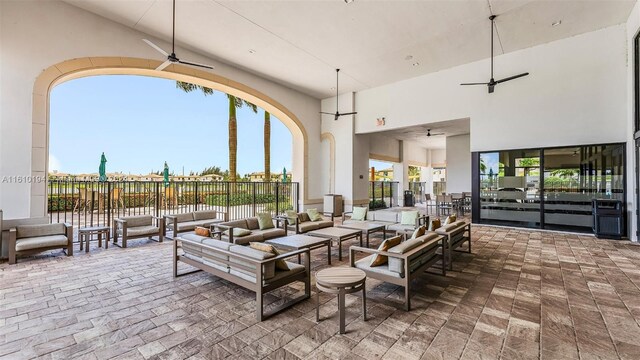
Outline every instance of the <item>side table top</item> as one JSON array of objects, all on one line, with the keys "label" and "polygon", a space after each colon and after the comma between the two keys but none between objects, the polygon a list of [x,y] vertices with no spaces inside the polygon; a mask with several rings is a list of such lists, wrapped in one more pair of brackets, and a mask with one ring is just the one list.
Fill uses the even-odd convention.
[{"label": "side table top", "polygon": [[330,240],[324,238],[298,234],[266,240],[265,243],[298,249],[303,248],[314,246],[318,244],[326,243]]},{"label": "side table top", "polygon": [[358,235],[362,230],[345,228],[335,227],[328,227],[325,228],[309,231],[308,234],[313,235],[323,236],[336,237],[340,237],[354,235]]},{"label": "side table top", "polygon": [[316,281],[321,284],[330,287],[346,287],[355,286],[363,282],[366,278],[365,272],[359,269],[350,267],[335,267],[331,268],[328,268],[321,270],[316,273]]},{"label": "side table top", "polygon": [[91,227],[82,227],[77,230],[80,232],[90,232],[101,231],[105,231],[111,229],[107,226],[93,226]]}]

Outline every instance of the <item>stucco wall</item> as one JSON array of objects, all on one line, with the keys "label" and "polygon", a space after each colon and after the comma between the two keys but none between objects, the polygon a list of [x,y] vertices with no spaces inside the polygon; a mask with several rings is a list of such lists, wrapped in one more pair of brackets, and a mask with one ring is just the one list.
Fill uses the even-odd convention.
[{"label": "stucco wall", "polygon": [[468,135],[446,137],[446,157],[447,161],[446,174],[446,184],[448,193],[471,192],[471,165],[470,136]]}]

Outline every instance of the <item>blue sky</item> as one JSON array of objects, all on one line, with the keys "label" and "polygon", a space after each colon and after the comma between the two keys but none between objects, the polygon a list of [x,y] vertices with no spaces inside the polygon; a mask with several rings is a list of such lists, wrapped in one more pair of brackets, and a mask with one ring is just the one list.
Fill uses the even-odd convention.
[{"label": "blue sky", "polygon": [[[225,93],[218,92],[206,97],[200,92],[185,93],[175,87],[175,81],[141,76],[107,75],[81,78],[60,84],[51,91],[50,102],[50,169],[68,173],[86,173],[97,172],[101,153],[106,152],[108,172],[140,173],[145,174],[162,168],[165,160],[176,174],[195,172],[199,172],[209,166],[220,166],[223,170],[228,169],[228,103]],[[237,170],[242,175],[252,172],[264,170],[263,134],[264,110],[259,109],[256,115],[246,107],[237,111],[238,127],[238,155]],[[281,172],[283,167],[291,169],[292,134],[277,118],[271,116],[271,172]]]}]

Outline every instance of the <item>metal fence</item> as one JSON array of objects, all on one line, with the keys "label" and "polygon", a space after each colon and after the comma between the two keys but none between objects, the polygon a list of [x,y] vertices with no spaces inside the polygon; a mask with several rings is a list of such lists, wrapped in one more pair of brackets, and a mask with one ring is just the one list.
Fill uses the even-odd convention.
[{"label": "metal fence", "polygon": [[299,190],[299,183],[259,182],[206,182],[198,181],[172,182],[165,186],[162,182],[146,181],[112,181],[102,182],[94,181],[50,180],[48,184],[48,215],[51,223],[68,222],[76,227],[93,226],[111,226],[113,219],[124,216],[137,215],[153,215],[158,217],[169,214],[185,213],[197,210],[214,210],[228,214],[229,220],[250,217],[260,212],[267,212],[273,215],[279,214],[286,210],[298,210]]},{"label": "metal fence", "polygon": [[446,182],[444,181],[434,181],[433,184],[433,190],[432,194],[436,195],[445,194],[446,192]]},{"label": "metal fence", "polygon": [[397,199],[393,198],[398,196],[398,182],[380,181],[370,181],[369,192],[369,197],[370,201],[369,206],[370,209],[376,209],[392,207],[397,205]]},{"label": "metal fence", "polygon": [[426,193],[426,183],[424,182],[409,182],[409,190],[411,190],[413,194],[414,198],[414,203],[423,203],[425,200],[424,194]]}]

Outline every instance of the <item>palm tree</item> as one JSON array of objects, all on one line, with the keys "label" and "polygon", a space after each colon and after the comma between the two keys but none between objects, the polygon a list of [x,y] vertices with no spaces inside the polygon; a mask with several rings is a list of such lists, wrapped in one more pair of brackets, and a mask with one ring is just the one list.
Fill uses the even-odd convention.
[{"label": "palm tree", "polygon": [[[228,121],[229,135],[229,182],[237,182],[237,132],[237,127],[236,110],[246,105],[255,113],[257,113],[257,106],[247,101],[229,94],[226,94],[229,101],[229,117]],[[176,83],[176,87],[186,92],[191,92],[199,89],[205,96],[213,94],[213,89],[206,87],[185,82],[177,81]]]},{"label": "palm tree", "polygon": [[265,181],[269,182],[271,181],[270,164],[270,113],[265,110],[264,121],[264,165]]}]

